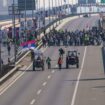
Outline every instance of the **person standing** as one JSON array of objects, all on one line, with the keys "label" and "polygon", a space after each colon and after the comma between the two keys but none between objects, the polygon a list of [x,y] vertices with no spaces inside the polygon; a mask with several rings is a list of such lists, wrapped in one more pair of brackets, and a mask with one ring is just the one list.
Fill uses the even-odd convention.
[{"label": "person standing", "polygon": [[60,70],[62,68],[63,60],[64,59],[60,56],[58,60],[58,65]]},{"label": "person standing", "polygon": [[51,70],[51,58],[49,56],[46,60],[46,62],[49,70],[50,68]]}]

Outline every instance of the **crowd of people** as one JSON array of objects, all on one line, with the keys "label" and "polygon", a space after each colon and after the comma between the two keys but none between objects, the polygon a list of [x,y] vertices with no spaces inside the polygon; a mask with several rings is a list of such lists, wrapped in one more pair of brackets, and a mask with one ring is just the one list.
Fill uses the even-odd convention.
[{"label": "crowd of people", "polygon": [[104,32],[105,32],[104,30],[96,27],[92,27],[92,29],[88,30],[80,30],[82,31],[78,30],[74,31],[70,31],[64,30],[66,31],[61,30],[57,31],[58,30],[52,29],[54,30],[44,36],[42,39],[43,45],[46,46],[46,45],[51,46],[58,46],[62,45],[67,46],[81,46],[85,45],[83,46],[88,45],[100,45],[102,42],[103,41],[105,40],[105,36]]}]

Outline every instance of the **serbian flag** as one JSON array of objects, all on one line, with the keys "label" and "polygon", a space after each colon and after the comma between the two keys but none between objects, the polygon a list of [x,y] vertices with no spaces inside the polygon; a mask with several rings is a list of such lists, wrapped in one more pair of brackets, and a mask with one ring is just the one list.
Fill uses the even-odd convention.
[{"label": "serbian flag", "polygon": [[26,41],[28,42],[21,43],[21,45],[23,48],[23,49],[27,50],[36,48],[36,41],[34,40],[30,40],[32,41]]}]

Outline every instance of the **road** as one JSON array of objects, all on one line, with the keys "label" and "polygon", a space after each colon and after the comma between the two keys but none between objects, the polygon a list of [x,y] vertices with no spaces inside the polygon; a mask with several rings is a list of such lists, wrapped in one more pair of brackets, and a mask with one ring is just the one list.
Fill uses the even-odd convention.
[{"label": "road", "polygon": [[[44,56],[51,56],[52,62],[52,69],[48,71],[47,66],[45,71],[39,71],[33,72],[31,67],[27,70],[25,71],[24,69],[17,72],[25,73],[13,84],[13,85],[4,92],[1,94],[0,92],[0,105],[105,105],[105,77],[102,56],[101,46],[91,46],[71,47],[65,47],[63,46],[66,52],[71,49],[76,49],[80,53],[79,57],[80,61],[80,67],[81,68],[77,69],[74,67],[70,67],[70,69],[65,69],[65,58],[64,61],[63,68],[62,70],[58,70],[57,66],[58,52],[59,47],[42,48],[43,51],[44,49]],[[76,19],[70,22],[63,27],[63,29],[73,30],[78,29],[82,29],[86,28],[87,23],[90,27],[94,25],[98,18],[99,17],[92,17],[90,18],[82,18]]]}]

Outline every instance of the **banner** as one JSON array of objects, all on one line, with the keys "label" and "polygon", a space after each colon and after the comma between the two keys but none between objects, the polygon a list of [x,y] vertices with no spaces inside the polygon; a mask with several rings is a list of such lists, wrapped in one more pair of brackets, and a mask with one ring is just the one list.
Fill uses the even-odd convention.
[{"label": "banner", "polygon": [[35,3],[36,5],[35,0],[18,0],[18,8],[20,11],[29,10],[35,10],[36,8]]},{"label": "banner", "polygon": [[[78,0],[78,4],[95,4],[96,2],[96,0]],[[105,0],[102,0],[104,1],[105,1]]]},{"label": "banner", "polygon": [[88,0],[78,0],[78,4],[86,4],[86,1]]},{"label": "banner", "polygon": [[87,0],[88,2],[88,4],[95,4],[96,2],[96,0]]},{"label": "banner", "polygon": [[101,3],[105,3],[105,0],[101,0]]}]

